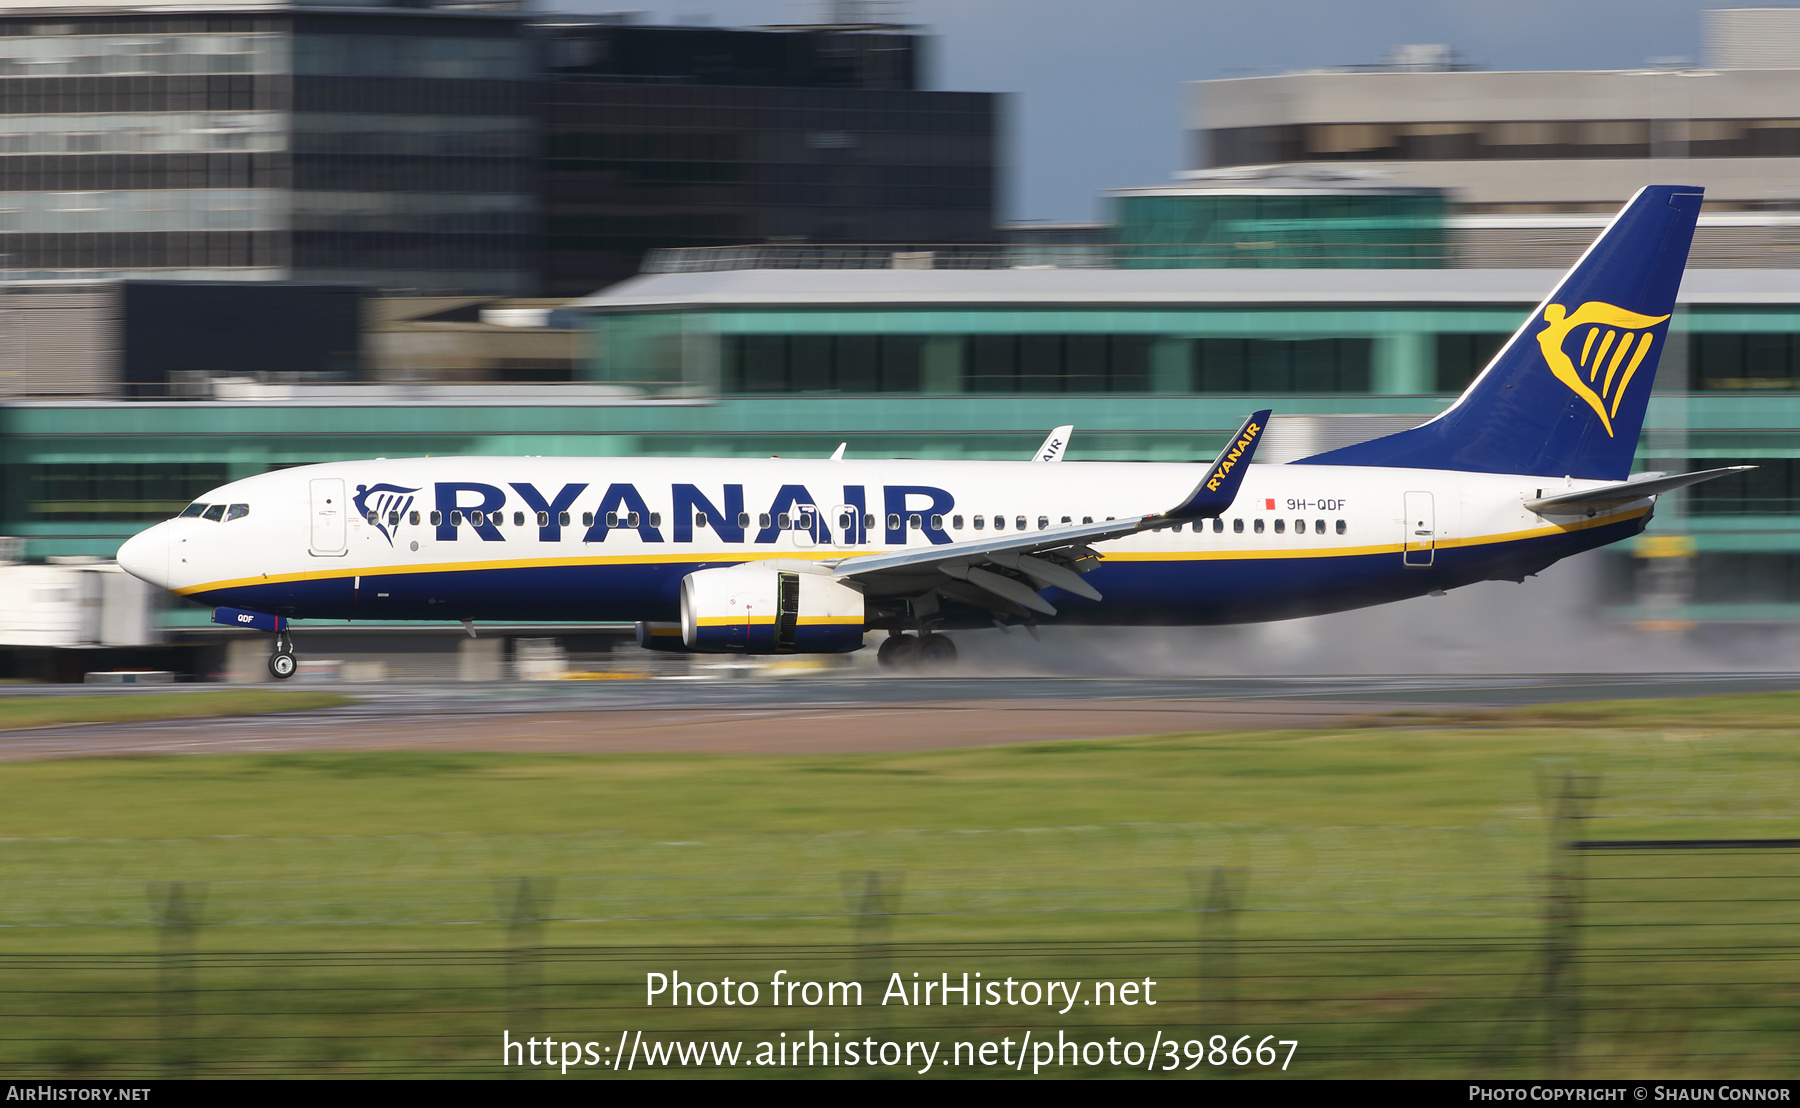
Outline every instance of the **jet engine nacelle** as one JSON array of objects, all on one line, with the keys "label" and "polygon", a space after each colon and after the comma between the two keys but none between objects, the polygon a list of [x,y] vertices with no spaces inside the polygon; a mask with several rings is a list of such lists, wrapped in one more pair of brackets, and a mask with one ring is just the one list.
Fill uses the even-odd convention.
[{"label": "jet engine nacelle", "polygon": [[765,564],[750,563],[736,566],[696,571],[683,578],[681,605],[683,644],[690,650],[705,652],[782,653],[845,653],[863,646],[864,596],[857,590],[822,574],[791,571]]}]

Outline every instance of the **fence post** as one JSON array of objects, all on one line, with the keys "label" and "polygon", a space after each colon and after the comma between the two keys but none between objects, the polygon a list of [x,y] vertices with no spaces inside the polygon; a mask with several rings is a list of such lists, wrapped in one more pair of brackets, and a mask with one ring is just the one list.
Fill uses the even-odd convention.
[{"label": "fence post", "polygon": [[[505,964],[505,999],[510,1028],[516,1040],[540,1035],[542,977],[541,961],[543,928],[554,891],[554,880],[521,878],[496,883],[498,897],[507,920],[507,948]],[[525,1070],[508,1068],[508,1075],[524,1075]]]},{"label": "fence post", "polygon": [[1540,997],[1545,1012],[1548,1037],[1546,1053],[1551,1076],[1563,1079],[1574,1078],[1577,1069],[1581,1026],[1578,968],[1579,940],[1584,892],[1584,856],[1577,844],[1583,837],[1581,830],[1599,790],[1595,776],[1563,772],[1556,780],[1549,800],[1552,825],[1549,871],[1544,906],[1544,955]]},{"label": "fence post", "polygon": [[1199,1002],[1197,1009],[1203,1030],[1208,1021],[1218,1024],[1220,1033],[1236,1026],[1238,981],[1236,917],[1242,903],[1243,875],[1239,870],[1216,866],[1211,870],[1204,897],[1201,892],[1201,877],[1198,871],[1189,871],[1190,894],[1198,920],[1199,946]]},{"label": "fence post", "polygon": [[[892,937],[892,918],[898,908],[901,892],[901,875],[871,871],[864,874],[861,891],[855,894],[853,923],[856,966],[855,979],[864,982],[866,1012],[885,1013],[889,1010],[877,1001],[886,989]],[[872,1067],[860,1067],[857,1071],[874,1077],[878,1072]]]},{"label": "fence post", "polygon": [[205,892],[205,885],[177,883],[150,884],[148,892],[158,930],[159,949],[158,972],[158,1028],[162,1071],[166,1077],[193,1077],[196,1066],[195,1003],[195,944]]}]

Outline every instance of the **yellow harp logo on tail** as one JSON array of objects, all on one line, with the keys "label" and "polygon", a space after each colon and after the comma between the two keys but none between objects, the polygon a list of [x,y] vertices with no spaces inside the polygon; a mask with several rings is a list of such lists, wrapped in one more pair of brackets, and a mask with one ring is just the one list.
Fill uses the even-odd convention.
[{"label": "yellow harp logo on tail", "polygon": [[[1650,329],[1670,318],[1666,315],[1654,317],[1629,311],[1603,302],[1584,302],[1571,314],[1563,305],[1551,304],[1545,310],[1546,327],[1535,336],[1552,373],[1592,407],[1610,437],[1614,435],[1612,420],[1628,387],[1650,349],[1655,337]],[[1573,333],[1581,338],[1579,366],[1564,349],[1564,342]]]}]

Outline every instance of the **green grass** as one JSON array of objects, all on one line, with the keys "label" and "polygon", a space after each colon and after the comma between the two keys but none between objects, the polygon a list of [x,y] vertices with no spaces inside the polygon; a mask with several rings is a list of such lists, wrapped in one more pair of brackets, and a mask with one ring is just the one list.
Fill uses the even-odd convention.
[{"label": "green grass", "polygon": [[[1545,877],[1575,863],[1555,850],[1545,794],[1564,773],[1598,782],[1592,817],[1560,832],[1584,838],[1800,837],[1800,734],[1794,693],[1732,698],[1543,708],[1486,714],[1460,729],[1406,716],[1407,728],[1185,735],[894,754],[743,757],[656,754],[576,756],[393,752],[90,759],[0,764],[0,1008],[0,1074],[114,1076],[154,1073],[168,1044],[195,1035],[203,1074],[489,1074],[499,1027],[536,1026],[614,1042],[621,1029],[766,1037],[788,1030],[983,1039],[1009,1034],[1277,1033],[1302,1040],[1299,1075],[1548,1075],[1557,1008],[1541,996],[1545,934],[1568,888]],[[1792,967],[1800,862],[1792,855],[1585,856],[1576,1070],[1583,1076],[1794,1076],[1800,981]],[[1158,1010],[779,1010],[644,1009],[643,973],[676,967],[689,977],[881,979],[889,970],[1093,979],[1154,976],[1164,989]],[[545,881],[548,924],[509,928],[519,877]],[[190,932],[154,926],[169,882],[187,885],[199,926]]]},{"label": "green grass", "polygon": [[0,696],[0,731],[74,724],[120,723],[193,718],[209,718],[307,710],[343,706],[354,702],[353,698],[334,693],[272,691],[260,690],[215,690],[146,694],[49,697]]}]

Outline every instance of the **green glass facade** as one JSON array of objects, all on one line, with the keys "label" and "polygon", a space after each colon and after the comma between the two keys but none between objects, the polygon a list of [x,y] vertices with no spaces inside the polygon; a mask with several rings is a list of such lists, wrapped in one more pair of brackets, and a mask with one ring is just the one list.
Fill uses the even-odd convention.
[{"label": "green glass facade", "polygon": [[1121,268],[1437,268],[1447,264],[1446,196],[1438,190],[1309,192],[1304,190],[1236,191],[1213,188],[1189,191],[1177,188],[1124,190],[1112,196]]}]

